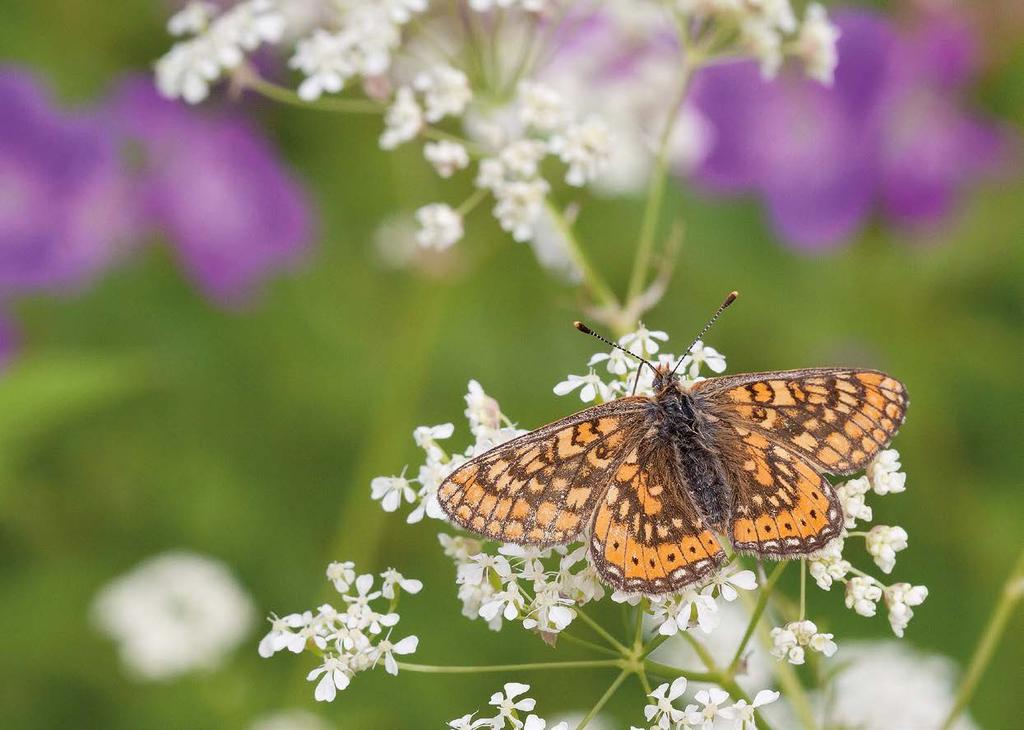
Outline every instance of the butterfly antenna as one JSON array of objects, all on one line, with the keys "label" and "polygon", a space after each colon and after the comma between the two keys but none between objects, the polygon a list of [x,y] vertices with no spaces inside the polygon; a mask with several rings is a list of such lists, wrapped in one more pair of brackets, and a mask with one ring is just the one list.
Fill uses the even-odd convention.
[{"label": "butterfly antenna", "polygon": [[691,344],[684,352],[679,361],[673,369],[671,374],[674,375],[686,357],[690,353],[693,348],[705,335],[725,309],[726,309],[738,298],[738,291],[731,291],[728,295]]},{"label": "butterfly antenna", "polygon": [[654,367],[649,361],[590,329],[587,325],[579,321],[574,321],[573,325],[578,330],[583,333],[594,337],[615,349],[617,349],[634,358],[641,363],[647,365],[652,371],[656,371]]}]

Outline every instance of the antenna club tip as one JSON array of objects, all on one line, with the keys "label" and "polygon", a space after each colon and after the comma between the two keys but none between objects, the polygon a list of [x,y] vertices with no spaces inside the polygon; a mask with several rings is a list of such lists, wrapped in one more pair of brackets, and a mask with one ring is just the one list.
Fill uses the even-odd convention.
[{"label": "antenna club tip", "polygon": [[590,328],[580,321],[577,320],[573,322],[573,326],[578,330],[586,334],[594,334]]},{"label": "antenna club tip", "polygon": [[726,307],[730,305],[737,299],[739,295],[738,291],[734,290],[728,294],[723,304],[723,307]]}]

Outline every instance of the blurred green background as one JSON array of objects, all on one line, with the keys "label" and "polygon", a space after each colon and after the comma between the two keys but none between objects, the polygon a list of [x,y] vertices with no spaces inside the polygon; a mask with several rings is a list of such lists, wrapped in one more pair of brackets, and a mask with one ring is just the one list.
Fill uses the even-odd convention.
[{"label": "blurred green background", "polygon": [[[332,706],[314,708],[306,656],[257,657],[261,625],[222,670],[166,683],[136,684],[124,675],[111,643],[91,629],[87,608],[98,587],[152,554],[178,546],[215,556],[231,565],[263,613],[306,609],[327,597],[322,572],[330,559],[354,559],[364,571],[394,565],[427,585],[404,605],[402,626],[422,638],[415,660],[430,663],[474,663],[543,660],[551,650],[518,631],[496,634],[460,616],[451,566],[436,547],[437,524],[407,525],[369,500],[369,480],[419,458],[410,434],[415,425],[461,421],[466,381],[475,377],[519,424],[532,428],[577,406],[550,393],[567,372],[582,372],[594,345],[568,326],[580,313],[573,292],[543,273],[526,247],[509,242],[484,215],[474,217],[445,278],[392,270],[377,264],[371,234],[387,215],[446,195],[413,148],[385,155],[376,148],[377,122],[273,107],[251,110],[309,186],[322,218],[320,243],[307,268],[272,281],[264,297],[246,311],[231,313],[213,308],[181,277],[169,255],[151,249],[77,297],[21,301],[15,310],[30,341],[26,352],[0,380],[0,603],[5,624],[0,655],[0,725],[13,728],[242,728],[261,712],[295,706],[315,709],[341,728],[433,727],[478,707],[508,677],[362,674]],[[1024,510],[1022,426],[1024,182],[1003,179],[971,196],[961,215],[923,245],[877,227],[838,254],[808,259],[775,243],[755,204],[702,200],[684,190],[672,190],[669,208],[687,221],[687,235],[673,287],[646,323],[672,333],[676,347],[694,333],[726,290],[739,289],[743,297],[708,337],[734,372],[833,364],[879,366],[907,382],[913,405],[897,442],[908,477],[907,493],[875,501],[876,523],[904,525],[912,536],[894,575],[929,587],[930,595],[907,631],[910,644],[966,662],[1020,544]],[[125,69],[144,69],[167,45],[162,4],[58,1],[47,4],[0,2],[2,57],[38,68],[71,101],[96,97]],[[1024,620],[1017,614],[971,708],[982,728],[1020,727]],[[582,216],[582,237],[621,291],[626,283],[640,204],[593,201]],[[527,677],[545,714],[589,707],[608,681],[595,672]],[[979,103],[1011,119],[1023,118],[1024,58],[1019,50],[988,70]],[[884,616],[862,620],[843,608],[841,594],[812,591],[810,611],[843,640],[890,635]],[[639,721],[640,693],[632,690],[611,703],[612,717]]]}]

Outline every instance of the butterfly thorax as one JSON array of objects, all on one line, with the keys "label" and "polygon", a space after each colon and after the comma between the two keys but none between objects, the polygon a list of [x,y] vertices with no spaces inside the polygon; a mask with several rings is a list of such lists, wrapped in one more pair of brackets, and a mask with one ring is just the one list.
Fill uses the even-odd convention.
[{"label": "butterfly thorax", "polygon": [[682,388],[678,380],[659,379],[661,385],[651,403],[653,425],[658,443],[672,455],[675,468],[681,477],[679,483],[683,484],[705,520],[714,528],[724,524],[729,510],[730,496],[723,467],[716,447],[718,426],[715,420],[708,417],[700,396]]}]

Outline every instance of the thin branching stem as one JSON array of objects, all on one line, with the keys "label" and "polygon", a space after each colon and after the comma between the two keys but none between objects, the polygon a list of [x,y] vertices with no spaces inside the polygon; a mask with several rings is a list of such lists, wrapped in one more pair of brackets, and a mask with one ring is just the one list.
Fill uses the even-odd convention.
[{"label": "thin branching stem", "polygon": [[401,671],[437,674],[464,674],[527,671],[545,671],[571,669],[610,668],[621,668],[621,660],[610,659],[608,660],[589,660],[493,665],[461,666],[428,665],[402,662],[397,663]]},{"label": "thin branching stem", "polygon": [[749,623],[728,667],[728,671],[731,675],[735,673],[742,659],[743,655],[766,608],[770,597],[776,584],[789,562],[782,561],[774,569],[763,586],[751,616]]},{"label": "thin branching stem", "polygon": [[626,301],[631,301],[640,294],[646,281],[666,189],[672,139],[676,128],[679,111],[685,99],[698,63],[698,55],[689,45],[685,28],[681,23],[678,35],[683,55],[681,63],[678,89],[669,106],[664,128],[659,139],[654,168],[648,189],[637,249],[627,291]]},{"label": "thin branching stem", "polygon": [[623,669],[613,682],[586,715],[585,715],[577,726],[577,730],[583,730],[597,715],[608,701],[615,693],[624,681],[631,673],[629,669]]},{"label": "thin branching stem", "polygon": [[600,636],[604,639],[622,655],[625,656],[629,654],[629,650],[596,621],[589,616],[582,610],[577,610],[578,617]]}]

